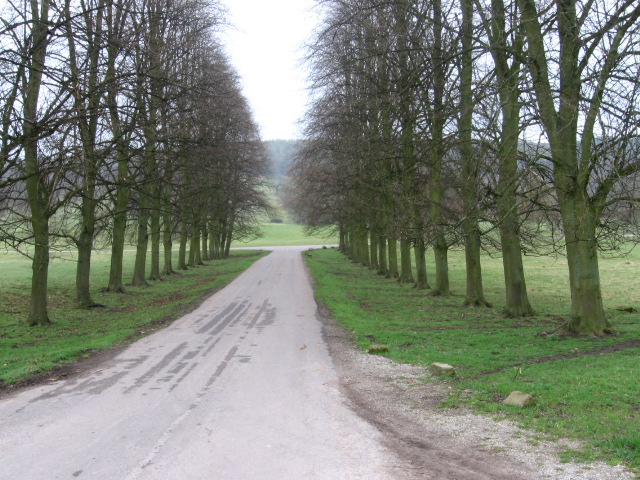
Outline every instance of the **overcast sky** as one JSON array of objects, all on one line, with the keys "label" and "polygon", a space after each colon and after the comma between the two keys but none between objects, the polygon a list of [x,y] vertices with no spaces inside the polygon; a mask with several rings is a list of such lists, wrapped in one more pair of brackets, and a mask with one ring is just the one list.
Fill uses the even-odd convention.
[{"label": "overcast sky", "polygon": [[301,134],[296,123],[304,113],[306,105],[306,74],[299,63],[303,53],[302,44],[308,40],[316,23],[312,10],[314,0],[222,0],[229,10],[229,21],[232,25],[222,37],[233,64],[242,78],[243,92],[250,104],[264,140],[300,138]]}]

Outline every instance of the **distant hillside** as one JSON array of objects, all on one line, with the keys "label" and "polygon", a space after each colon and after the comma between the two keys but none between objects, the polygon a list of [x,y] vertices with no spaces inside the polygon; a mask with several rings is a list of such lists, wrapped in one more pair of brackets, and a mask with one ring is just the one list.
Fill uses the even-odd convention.
[{"label": "distant hillside", "polygon": [[272,168],[273,176],[278,180],[285,176],[292,162],[295,155],[299,149],[300,141],[298,140],[271,140],[264,142],[269,156]]}]

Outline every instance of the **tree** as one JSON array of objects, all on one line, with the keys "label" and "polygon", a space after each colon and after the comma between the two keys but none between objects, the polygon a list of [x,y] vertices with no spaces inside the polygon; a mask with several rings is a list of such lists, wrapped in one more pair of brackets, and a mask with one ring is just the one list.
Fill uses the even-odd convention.
[{"label": "tree", "polygon": [[527,48],[526,64],[534,86],[536,112],[550,146],[554,185],[562,218],[570,280],[572,320],[566,326],[567,331],[583,335],[602,335],[612,331],[604,312],[598,266],[599,230],[604,210],[623,200],[638,200],[616,196],[615,186],[637,173],[640,166],[632,147],[638,124],[636,109],[638,98],[638,58],[640,5],[634,0],[606,0],[541,2],[533,0],[517,0],[522,13]]},{"label": "tree", "polygon": [[518,167],[520,126],[521,97],[523,43],[522,28],[519,15],[514,12],[509,13],[503,0],[492,0],[489,8],[476,1],[488,40],[488,47],[493,60],[500,106],[501,122],[498,144],[498,182],[497,189],[498,217],[503,263],[506,296],[505,315],[511,317],[530,315],[535,313],[528,300],[520,240],[520,222],[518,216],[518,204],[517,193],[521,172]]}]

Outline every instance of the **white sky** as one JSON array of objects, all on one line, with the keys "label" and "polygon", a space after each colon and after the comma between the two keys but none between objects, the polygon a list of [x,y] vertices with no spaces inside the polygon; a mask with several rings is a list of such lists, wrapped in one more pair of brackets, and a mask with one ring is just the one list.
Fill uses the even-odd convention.
[{"label": "white sky", "polygon": [[306,87],[306,73],[300,64],[303,53],[302,44],[309,40],[316,21],[312,9],[314,0],[223,0],[229,11],[229,21],[232,25],[222,37],[232,62],[242,79],[243,93],[250,103],[256,121],[260,127],[263,140],[278,139],[293,139],[301,137],[297,122],[304,114],[307,100]]}]

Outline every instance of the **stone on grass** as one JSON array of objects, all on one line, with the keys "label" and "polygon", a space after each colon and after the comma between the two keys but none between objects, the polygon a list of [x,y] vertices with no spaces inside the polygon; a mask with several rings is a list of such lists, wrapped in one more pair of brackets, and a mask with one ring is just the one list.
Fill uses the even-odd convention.
[{"label": "stone on grass", "polygon": [[505,405],[513,406],[522,407],[522,408],[534,405],[536,404],[536,400],[532,395],[525,393],[517,391],[513,391],[502,403]]},{"label": "stone on grass", "polygon": [[389,349],[387,345],[381,344],[373,344],[367,349],[368,353],[372,354],[376,354],[385,353],[389,351]]},{"label": "stone on grass", "polygon": [[436,362],[431,364],[428,368],[431,374],[438,376],[444,376],[455,377],[455,370],[453,366],[442,363]]}]

